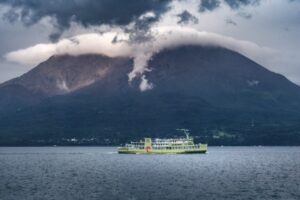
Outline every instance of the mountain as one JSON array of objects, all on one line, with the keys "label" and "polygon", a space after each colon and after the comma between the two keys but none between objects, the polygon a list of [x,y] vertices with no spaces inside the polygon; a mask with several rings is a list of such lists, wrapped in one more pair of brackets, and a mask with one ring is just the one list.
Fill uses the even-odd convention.
[{"label": "mountain", "polygon": [[120,66],[125,67],[132,64],[128,62],[131,60],[127,58],[115,58],[113,59],[105,56],[99,55],[88,55],[78,56],[63,55],[59,56],[52,56],[46,61],[40,64],[35,68],[29,72],[20,77],[7,82],[2,85],[1,88],[7,86],[16,85],[21,86],[33,92],[37,92],[42,94],[47,97],[56,95],[65,94],[72,92],[90,85],[107,77],[116,70],[120,69]]},{"label": "mountain", "polygon": [[247,58],[233,51],[218,47],[183,46],[171,49],[166,49],[154,55],[148,64],[149,71],[145,73],[145,77],[153,85],[153,89],[142,92],[138,89],[142,77],[138,77],[128,84],[128,73],[133,69],[133,59],[122,57],[112,58],[101,55],[89,55],[73,56],[67,55],[53,56],[26,74],[0,85],[0,145],[49,145],[58,144],[62,145],[111,144],[118,144],[133,139],[137,139],[145,136],[162,137],[179,136],[174,129],[181,128],[189,128],[197,140],[206,141],[210,144],[235,145],[300,145],[300,87],[292,83],[283,76],[270,71]]}]

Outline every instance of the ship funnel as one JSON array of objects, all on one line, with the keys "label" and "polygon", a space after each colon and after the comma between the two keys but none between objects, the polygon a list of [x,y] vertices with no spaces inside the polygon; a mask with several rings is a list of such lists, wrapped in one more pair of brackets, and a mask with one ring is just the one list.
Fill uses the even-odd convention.
[{"label": "ship funnel", "polygon": [[152,147],[152,142],[151,138],[145,138],[144,145],[144,149],[147,153],[151,151]]}]

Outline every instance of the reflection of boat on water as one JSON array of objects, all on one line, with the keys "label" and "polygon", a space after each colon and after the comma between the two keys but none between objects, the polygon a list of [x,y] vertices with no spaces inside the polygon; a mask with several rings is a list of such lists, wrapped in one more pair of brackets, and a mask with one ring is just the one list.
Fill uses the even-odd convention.
[{"label": "reflection of boat on water", "polygon": [[189,136],[188,130],[186,129],[180,129],[186,134],[186,138],[170,139],[157,139],[145,138],[144,141],[136,142],[132,142],[128,144],[124,144],[126,145],[118,148],[118,153],[127,154],[178,154],[199,153],[206,153],[207,149],[207,144],[195,144],[193,138]]}]

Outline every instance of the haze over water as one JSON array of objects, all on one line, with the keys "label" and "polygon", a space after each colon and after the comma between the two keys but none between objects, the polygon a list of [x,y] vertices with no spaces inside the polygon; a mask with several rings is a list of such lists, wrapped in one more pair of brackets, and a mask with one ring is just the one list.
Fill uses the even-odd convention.
[{"label": "haze over water", "polygon": [[120,155],[116,153],[116,148],[106,147],[0,147],[0,200],[9,200],[22,199],[27,200],[41,199],[45,200],[56,199],[66,200],[87,199],[99,199],[104,200],[119,199],[213,199],[300,199],[300,147],[209,147],[209,153],[204,155],[197,154],[191,155]]}]

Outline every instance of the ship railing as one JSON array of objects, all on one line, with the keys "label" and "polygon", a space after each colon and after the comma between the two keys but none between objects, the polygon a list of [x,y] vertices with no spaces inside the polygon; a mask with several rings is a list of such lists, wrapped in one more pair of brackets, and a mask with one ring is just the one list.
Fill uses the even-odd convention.
[{"label": "ship railing", "polygon": [[136,145],[144,145],[144,142],[132,142],[129,144]]},{"label": "ship railing", "polygon": [[187,149],[185,150],[194,149],[200,149],[202,146],[202,144],[198,144],[196,145],[188,145],[174,146],[170,145],[172,146],[153,146],[154,149]]},{"label": "ship railing", "polygon": [[144,144],[142,145],[126,144],[125,147],[128,148],[142,149],[144,149]]},{"label": "ship railing", "polygon": [[153,143],[158,144],[183,144],[193,142],[193,140],[181,139],[183,140],[157,140],[153,141]]},{"label": "ship railing", "polygon": [[161,139],[157,138],[153,140],[159,142],[163,142],[178,141],[189,141],[194,139],[190,138],[183,138],[169,139]]}]

